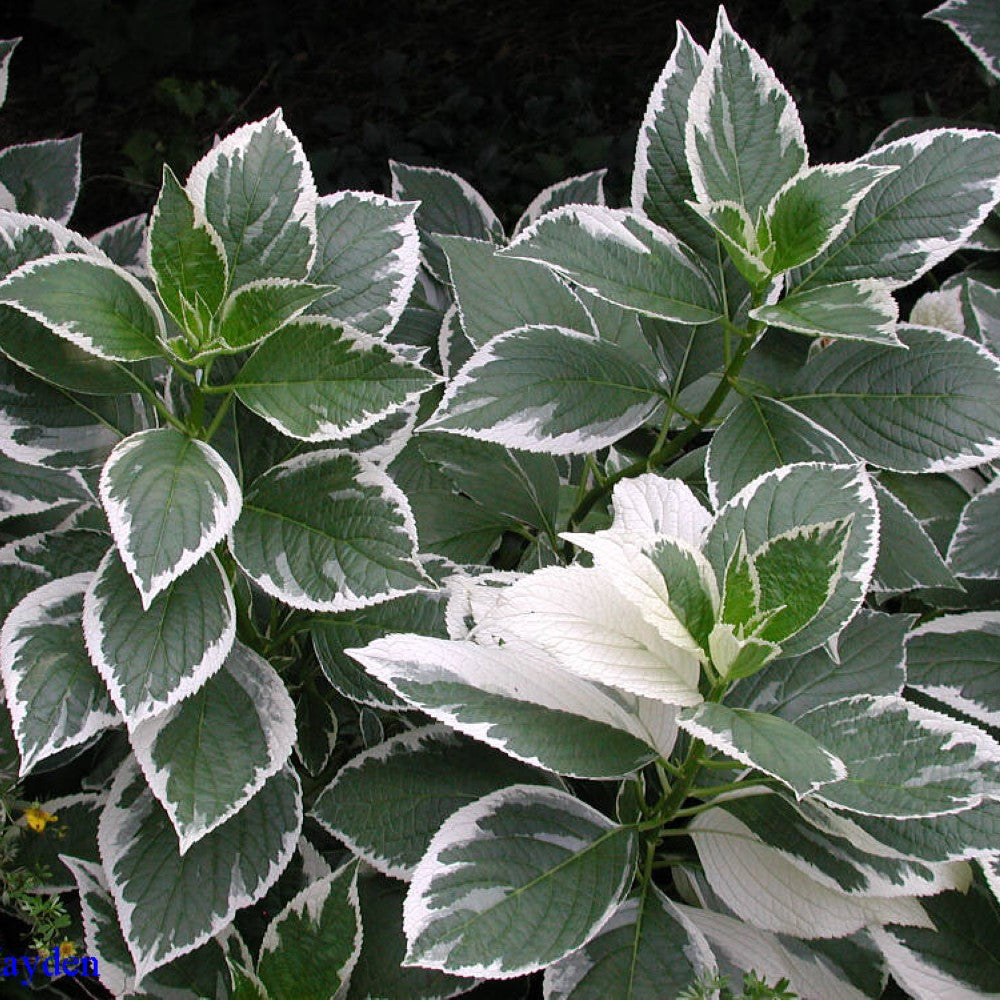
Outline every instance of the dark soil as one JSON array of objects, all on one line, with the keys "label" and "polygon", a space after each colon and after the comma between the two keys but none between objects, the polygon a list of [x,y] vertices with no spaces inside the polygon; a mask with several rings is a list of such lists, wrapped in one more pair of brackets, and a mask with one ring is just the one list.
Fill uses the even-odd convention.
[{"label": "dark soil", "polygon": [[[648,94],[673,45],[677,18],[706,46],[713,31],[716,5],[695,0],[625,0],[621,4],[532,0],[246,0],[242,4],[183,0],[0,0],[0,37],[25,36],[13,59],[8,103],[0,113],[0,145],[83,132],[84,186],[74,225],[87,233],[151,207],[164,159],[182,176],[215,136],[282,106],[288,123],[304,142],[322,192],[350,187],[386,191],[388,158],[444,166],[465,175],[510,222],[541,187],[571,174],[608,165],[612,203],[620,203],[628,188],[635,134]],[[815,161],[845,159],[862,152],[881,128],[903,115],[937,113],[956,119],[985,114],[988,86],[975,61],[942,24],[921,20],[932,1],[729,0],[728,9],[735,27],[762,52],[798,100]]]}]

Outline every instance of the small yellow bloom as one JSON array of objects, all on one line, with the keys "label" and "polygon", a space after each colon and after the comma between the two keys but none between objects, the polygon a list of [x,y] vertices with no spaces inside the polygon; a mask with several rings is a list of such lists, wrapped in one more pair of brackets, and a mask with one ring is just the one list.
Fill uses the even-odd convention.
[{"label": "small yellow bloom", "polygon": [[74,956],[76,953],[76,949],[74,943],[68,940],[63,940],[59,946],[59,953],[60,959],[65,959]]},{"label": "small yellow bloom", "polygon": [[57,820],[57,816],[49,813],[39,807],[32,806],[25,809],[25,818],[28,825],[31,829],[37,833],[43,832],[48,824]]}]

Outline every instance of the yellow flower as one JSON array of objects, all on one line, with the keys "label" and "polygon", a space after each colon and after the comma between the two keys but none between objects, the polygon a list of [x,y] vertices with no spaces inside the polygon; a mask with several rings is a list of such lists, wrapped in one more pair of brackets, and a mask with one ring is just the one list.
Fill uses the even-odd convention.
[{"label": "yellow flower", "polygon": [[25,809],[25,818],[28,825],[31,829],[37,833],[43,832],[48,824],[57,820],[57,816],[49,813],[39,807],[33,806]]},{"label": "yellow flower", "polygon": [[59,946],[59,955],[60,959],[65,959],[74,956],[76,953],[76,949],[74,943],[68,940],[63,940]]}]

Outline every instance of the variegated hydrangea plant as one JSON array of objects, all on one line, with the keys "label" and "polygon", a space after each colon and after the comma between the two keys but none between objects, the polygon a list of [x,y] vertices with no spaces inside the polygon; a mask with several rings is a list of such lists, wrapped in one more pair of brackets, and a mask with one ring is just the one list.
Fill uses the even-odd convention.
[{"label": "variegated hydrangea plant", "polygon": [[707,50],[682,27],[640,125],[630,205],[607,208],[601,171],[544,190],[508,234],[480,194],[453,173],[392,163],[393,198],[350,192],[318,197],[302,147],[277,113],[227,136],[180,182],[168,169],[152,215],[87,239],[16,204],[0,215],[0,414],[6,544],[0,550],[0,663],[23,780],[76,790],[43,802],[64,836],[26,842],[52,869],[51,891],[79,893],[82,939],[115,996],[427,998],[475,994],[482,980],[513,980],[509,993],[559,999],[713,997],[748,974],[815,1000],[880,998],[890,979],[917,1000],[1000,995],[1000,554],[995,464],[1000,457],[1000,312],[990,271],[958,272],[902,319],[897,295],[957,251],[980,245],[1000,197],[1000,135],[945,127],[885,140],[850,164],[811,164],[794,100],[722,12]]}]

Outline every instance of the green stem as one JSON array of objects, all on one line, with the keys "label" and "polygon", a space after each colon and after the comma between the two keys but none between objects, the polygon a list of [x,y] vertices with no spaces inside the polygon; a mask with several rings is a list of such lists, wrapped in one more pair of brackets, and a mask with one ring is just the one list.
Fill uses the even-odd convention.
[{"label": "green stem", "polygon": [[228,411],[234,395],[231,392],[220,404],[218,409],[208,427],[206,428],[202,438],[206,443],[210,441],[220,426]]},{"label": "green stem", "polygon": [[187,433],[187,428],[169,410],[153,389],[127,368],[122,366],[122,370],[135,385],[138,392],[152,405],[167,424],[182,432]]}]

